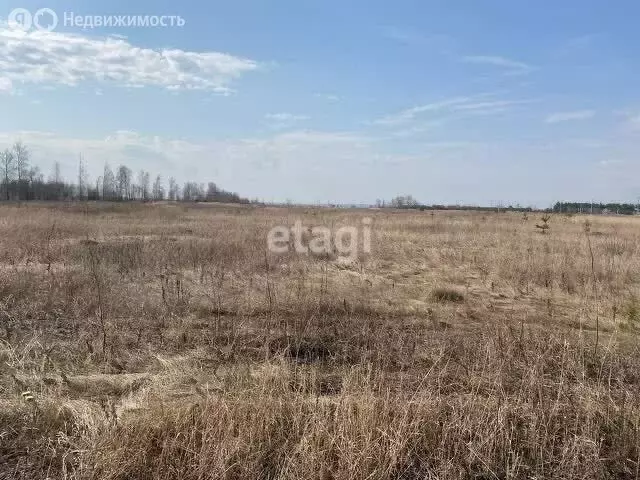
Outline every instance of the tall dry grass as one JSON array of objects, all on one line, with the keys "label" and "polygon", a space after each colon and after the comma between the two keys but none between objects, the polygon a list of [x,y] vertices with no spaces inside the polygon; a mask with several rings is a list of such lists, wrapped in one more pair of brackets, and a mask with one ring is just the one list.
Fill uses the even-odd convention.
[{"label": "tall dry grass", "polygon": [[[554,216],[547,234],[536,233],[535,219],[514,214],[257,208],[225,206],[48,205],[0,206],[0,405],[0,478],[132,479],[281,478],[639,478],[640,361],[637,339],[640,305],[637,219],[614,217],[579,217]],[[373,252],[351,261],[327,256],[266,253],[266,233],[275,225],[358,225],[363,216],[373,217]]]}]

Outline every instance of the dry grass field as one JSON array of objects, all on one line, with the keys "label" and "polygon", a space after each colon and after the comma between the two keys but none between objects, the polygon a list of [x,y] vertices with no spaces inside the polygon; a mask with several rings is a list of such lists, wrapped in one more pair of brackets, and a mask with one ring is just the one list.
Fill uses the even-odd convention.
[{"label": "dry grass field", "polygon": [[[538,232],[539,214],[344,210],[211,205],[37,204],[0,206],[0,479],[164,479],[477,479],[640,478],[640,218],[552,216],[548,234]],[[351,261],[334,255],[273,254],[266,250],[267,232],[275,225],[359,225],[364,217],[372,218],[372,252]]]}]

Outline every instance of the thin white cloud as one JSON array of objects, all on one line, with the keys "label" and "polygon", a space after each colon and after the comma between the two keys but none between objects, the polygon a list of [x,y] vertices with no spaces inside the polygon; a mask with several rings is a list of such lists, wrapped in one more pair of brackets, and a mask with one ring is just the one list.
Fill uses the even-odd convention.
[{"label": "thin white cloud", "polygon": [[433,131],[442,126],[446,122],[443,120],[433,120],[435,121],[426,122],[411,126],[407,128],[401,129],[391,133],[391,136],[399,138],[410,137]]},{"label": "thin white cloud", "polygon": [[462,58],[463,62],[468,63],[486,65],[497,67],[504,69],[506,74],[511,75],[522,75],[530,73],[534,71],[535,67],[523,62],[514,60],[500,56],[486,55],[480,55],[476,56],[466,56]]},{"label": "thin white cloud", "polygon": [[[456,97],[428,104],[420,105],[383,117],[374,121],[372,124],[388,126],[396,126],[408,123],[413,121],[421,114],[429,112],[447,113],[453,115],[459,116],[482,115],[492,115],[506,112],[512,107],[519,105],[534,103],[537,100],[497,100],[477,101],[482,98],[491,97],[493,94],[484,94],[468,97]],[[442,117],[437,121],[443,122]]]},{"label": "thin white cloud", "polygon": [[640,132],[640,114],[636,108],[627,108],[623,109],[612,110],[612,114],[622,122],[620,125],[621,130],[627,134],[631,133],[635,137],[638,132]]},{"label": "thin white cloud", "polygon": [[431,111],[442,111],[447,109],[450,107],[462,104],[470,101],[471,97],[457,97],[436,102],[417,106],[409,108],[395,114],[389,115],[374,121],[373,124],[384,125],[398,125],[413,120],[418,114]]},{"label": "thin white cloud", "polygon": [[266,119],[271,120],[289,122],[295,122],[309,119],[309,117],[305,115],[300,115],[288,113],[272,113],[264,115]]},{"label": "thin white cloud", "polygon": [[353,132],[327,132],[312,130],[300,130],[279,135],[274,139],[278,142],[282,142],[290,144],[305,145],[314,144],[318,145],[337,144],[350,144],[356,146],[361,146],[370,143],[370,139]]},{"label": "thin white cloud", "polygon": [[335,94],[327,93],[317,93],[313,95],[318,98],[321,98],[330,102],[337,102],[341,100],[341,97]]},{"label": "thin white cloud", "polygon": [[92,81],[119,86],[137,87],[152,86],[174,90],[185,89],[195,89],[227,94],[232,91],[228,85],[244,74],[258,69],[260,65],[256,61],[218,52],[195,52],[176,49],[153,49],[138,47],[119,37],[94,38],[76,34],[40,31],[26,32],[0,25],[0,70],[6,82],[47,86],[58,85],[74,86],[83,82]]},{"label": "thin white cloud", "polygon": [[0,78],[0,93],[8,93],[12,92],[13,88],[13,84],[10,78]]},{"label": "thin white cloud", "polygon": [[625,164],[623,160],[613,158],[615,159],[610,159],[602,160],[598,162],[599,166],[603,167],[604,168],[610,168]]},{"label": "thin white cloud", "polygon": [[507,107],[516,105],[527,104],[535,102],[535,100],[499,100],[495,101],[481,102],[472,103],[468,103],[454,106],[454,110],[460,110],[464,111],[475,110],[483,110],[490,109]]},{"label": "thin white cloud", "polygon": [[559,112],[553,113],[547,116],[545,120],[546,123],[552,124],[570,121],[574,121],[585,120],[590,119],[594,117],[596,112],[592,110],[579,110],[581,111]]},{"label": "thin white cloud", "polygon": [[512,107],[534,103],[538,100],[527,99],[523,100],[501,100],[481,102],[469,103],[454,106],[452,110],[469,115],[495,115],[507,112]]},{"label": "thin white cloud", "polygon": [[310,119],[310,117],[306,115],[302,115],[283,112],[281,113],[271,113],[264,115],[269,127],[273,129],[284,129],[291,128],[295,126],[300,123]]},{"label": "thin white cloud", "polygon": [[630,129],[635,132],[640,130],[640,114],[631,114],[625,113],[627,114],[623,114],[627,117],[627,124]]}]

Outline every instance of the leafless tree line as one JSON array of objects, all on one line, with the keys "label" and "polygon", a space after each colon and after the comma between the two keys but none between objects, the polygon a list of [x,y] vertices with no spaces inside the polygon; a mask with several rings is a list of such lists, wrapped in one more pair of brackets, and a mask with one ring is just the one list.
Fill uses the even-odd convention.
[{"label": "leafless tree line", "polygon": [[94,182],[90,180],[83,159],[79,159],[77,180],[71,183],[62,177],[60,162],[55,162],[51,173],[46,179],[40,168],[31,164],[31,153],[24,143],[18,141],[12,147],[0,152],[0,199],[10,201],[41,200],[45,201],[58,200],[149,201],[199,201],[241,203],[249,202],[237,194],[223,190],[213,182],[204,183],[186,182],[182,186],[171,176],[166,186],[161,175],[156,175],[152,182],[151,173],[141,169],[136,175],[127,165],[119,165],[115,171],[106,163],[103,172]]}]

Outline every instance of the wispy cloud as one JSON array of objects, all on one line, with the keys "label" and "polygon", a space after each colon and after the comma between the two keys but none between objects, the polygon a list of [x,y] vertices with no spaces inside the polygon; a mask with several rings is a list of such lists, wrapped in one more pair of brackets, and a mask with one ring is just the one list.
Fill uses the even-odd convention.
[{"label": "wispy cloud", "polygon": [[628,127],[635,132],[640,130],[640,114],[626,114]]},{"label": "wispy cloud", "polygon": [[441,126],[446,123],[444,120],[435,120],[433,121],[425,122],[402,129],[396,131],[390,134],[393,137],[402,138],[409,137],[421,134],[427,132],[433,131]]},{"label": "wispy cloud", "polygon": [[152,86],[174,90],[187,89],[205,90],[225,94],[232,92],[229,84],[244,74],[258,69],[260,65],[256,61],[218,52],[196,52],[177,49],[153,49],[137,47],[121,37],[94,38],[76,34],[40,31],[26,32],[0,25],[0,68],[5,88],[12,83],[74,86],[86,81],[92,81],[119,86]]},{"label": "wispy cloud", "polygon": [[622,165],[625,163],[622,159],[608,159],[602,160],[597,164],[600,166],[604,168],[610,168]]},{"label": "wispy cloud", "polygon": [[[423,105],[419,105],[381,118],[372,122],[377,125],[394,126],[405,124],[414,120],[421,114],[428,112],[436,112],[449,114],[457,116],[484,115],[489,115],[502,113],[507,111],[512,107],[519,105],[534,103],[536,100],[529,99],[521,100],[491,100],[479,101],[492,95],[487,94],[466,97],[461,96]],[[439,121],[443,121],[442,117]],[[412,129],[414,132],[418,130]]]},{"label": "wispy cloud", "polygon": [[552,124],[570,121],[575,121],[591,119],[595,116],[596,112],[592,110],[579,110],[581,111],[559,112],[553,113],[547,116],[545,120],[546,123]]},{"label": "wispy cloud", "polygon": [[496,113],[506,111],[511,107],[519,105],[531,104],[537,102],[537,100],[531,99],[525,99],[523,100],[502,100],[468,103],[454,106],[452,110],[459,111],[479,114]]},{"label": "wispy cloud", "polygon": [[299,115],[288,113],[271,113],[265,115],[265,119],[266,118],[270,120],[283,121],[297,121],[306,120],[310,118],[305,115]]},{"label": "wispy cloud", "polygon": [[335,94],[329,93],[317,93],[313,95],[318,98],[321,98],[330,102],[337,102],[341,100],[341,97]]},{"label": "wispy cloud", "polygon": [[633,133],[634,137],[640,130],[640,113],[638,113],[638,109],[634,107],[630,108],[618,109],[612,111],[612,114],[621,122],[619,126],[623,132],[629,133]]},{"label": "wispy cloud", "polygon": [[13,89],[13,84],[10,78],[0,78],[0,93],[11,93]]},{"label": "wispy cloud", "polygon": [[276,129],[289,128],[299,123],[310,119],[310,117],[306,115],[302,115],[282,112],[283,113],[270,113],[265,115],[265,119],[266,119],[270,127]]},{"label": "wispy cloud", "polygon": [[486,55],[480,55],[478,56],[466,56],[462,58],[462,62],[473,64],[487,65],[503,69],[505,74],[510,75],[523,75],[528,74],[534,71],[535,67],[523,62],[510,59],[502,56]]},{"label": "wispy cloud", "polygon": [[468,102],[473,98],[467,97],[454,97],[454,98],[443,100],[441,101],[417,106],[406,109],[395,114],[389,115],[376,120],[372,123],[380,125],[398,125],[413,120],[418,115],[425,112],[433,112],[446,110],[450,107],[462,104]]}]

